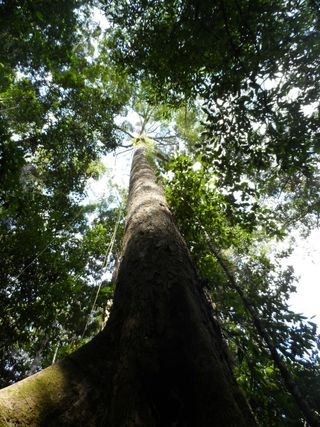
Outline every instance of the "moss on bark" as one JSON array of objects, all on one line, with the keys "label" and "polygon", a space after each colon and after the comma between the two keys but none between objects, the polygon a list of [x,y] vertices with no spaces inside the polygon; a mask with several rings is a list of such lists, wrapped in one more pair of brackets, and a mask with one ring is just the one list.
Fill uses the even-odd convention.
[{"label": "moss on bark", "polygon": [[70,393],[66,379],[64,368],[58,364],[56,364],[38,373],[31,377],[25,379],[14,385],[3,390],[0,395],[0,425],[16,426],[25,426],[40,425],[45,419],[52,409],[57,407],[61,401],[65,399],[66,395]]}]

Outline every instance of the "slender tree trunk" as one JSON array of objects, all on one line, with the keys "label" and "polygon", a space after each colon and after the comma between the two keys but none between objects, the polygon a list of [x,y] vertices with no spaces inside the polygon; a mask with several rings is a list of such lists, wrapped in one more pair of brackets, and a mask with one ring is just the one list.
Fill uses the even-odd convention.
[{"label": "slender tree trunk", "polygon": [[210,237],[203,226],[201,226],[207,241],[208,247],[213,256],[217,259],[225,274],[228,279],[230,287],[238,293],[245,308],[249,314],[260,337],[266,344],[274,364],[279,370],[283,382],[286,388],[293,398],[301,413],[311,427],[320,427],[320,418],[316,411],[311,407],[303,395],[298,385],[294,380],[292,375],[283,361],[279,352],[272,338],[260,319],[259,315],[254,306],[247,297],[237,282],[233,272],[228,267],[227,263],[221,255],[219,251],[215,246]]},{"label": "slender tree trunk", "polygon": [[55,426],[165,427],[252,426],[255,422],[245,400],[233,378],[220,330],[212,315],[211,306],[201,288],[192,262],[185,244],[174,224],[161,188],[157,185],[155,176],[147,161],[143,146],[136,148],[132,166],[129,196],[127,222],[122,255],[119,264],[114,302],[108,322],[104,330],[88,344],[61,362],[0,392],[0,412],[2,416],[2,425]]}]

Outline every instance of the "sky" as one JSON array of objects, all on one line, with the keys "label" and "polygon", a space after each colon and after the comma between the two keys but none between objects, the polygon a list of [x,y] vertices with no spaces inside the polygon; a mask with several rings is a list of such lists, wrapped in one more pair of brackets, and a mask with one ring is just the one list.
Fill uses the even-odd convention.
[{"label": "sky", "polygon": [[297,240],[295,249],[291,256],[286,260],[286,264],[294,266],[295,274],[300,277],[299,282],[297,285],[297,293],[293,294],[290,299],[291,306],[294,311],[305,314],[308,317],[317,316],[312,321],[316,323],[320,329],[320,255],[320,229],[315,229],[306,239],[299,237],[298,232],[295,236]]}]

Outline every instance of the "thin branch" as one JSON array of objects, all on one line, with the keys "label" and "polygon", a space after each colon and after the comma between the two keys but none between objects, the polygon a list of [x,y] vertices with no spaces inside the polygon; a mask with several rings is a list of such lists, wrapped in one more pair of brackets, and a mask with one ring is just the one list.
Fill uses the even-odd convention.
[{"label": "thin branch", "polygon": [[124,129],[119,126],[115,125],[115,128],[119,130],[127,135],[132,139],[134,139],[134,136],[128,131]]},{"label": "thin branch", "polygon": [[16,109],[20,106],[17,105],[17,106],[8,107],[3,109],[0,109],[0,114],[7,111],[15,109]]},{"label": "thin branch", "polygon": [[126,148],[132,147],[132,144],[127,145],[121,144],[117,144],[117,147]]},{"label": "thin branch", "polygon": [[120,152],[116,154],[120,155],[132,150],[134,147],[133,146],[129,146],[131,147],[121,152]]},{"label": "thin branch", "polygon": [[244,306],[250,315],[258,333],[262,339],[263,339],[267,346],[275,364],[279,370],[284,383],[287,389],[293,397],[297,405],[300,409],[305,418],[311,427],[320,427],[320,419],[314,410],[312,410],[308,403],[304,398],[301,392],[288,369],[282,361],[278,351],[272,339],[267,331],[264,327],[255,309],[242,290],[238,285],[236,280],[233,274],[228,267],[226,262],[221,255],[205,229],[199,221],[199,223],[205,235],[208,247],[210,251],[216,258],[228,279],[230,287],[236,291],[242,300]]},{"label": "thin branch", "polygon": [[161,136],[157,137],[157,139],[162,140],[168,140],[177,139],[177,135],[170,135],[166,136]]},{"label": "thin branch", "polygon": [[171,146],[175,145],[175,142],[166,142],[168,143],[163,142],[158,138],[151,138],[155,141],[160,145],[163,146]]},{"label": "thin branch", "polygon": [[152,124],[148,130],[148,133],[153,133],[157,131],[161,125],[161,123],[159,124],[155,123],[153,124]]}]

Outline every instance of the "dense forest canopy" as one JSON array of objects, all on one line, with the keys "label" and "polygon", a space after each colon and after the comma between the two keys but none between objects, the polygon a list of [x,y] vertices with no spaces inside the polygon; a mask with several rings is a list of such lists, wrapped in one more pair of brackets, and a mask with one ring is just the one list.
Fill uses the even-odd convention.
[{"label": "dense forest canopy", "polygon": [[[85,198],[88,178],[99,178],[103,172],[101,157],[119,148],[125,151],[138,139],[153,147],[153,166],[165,188],[167,198],[181,232],[186,240],[206,291],[212,297],[215,313],[229,347],[234,371],[261,426],[303,426],[303,416],[290,389],[290,380],[313,411],[320,413],[319,339],[315,323],[290,309],[287,299],[295,289],[295,276],[292,267],[284,269],[281,262],[293,248],[271,255],[268,246],[300,228],[306,234],[319,224],[319,158],[320,6],[318,1],[239,0],[197,1],[164,0],[64,1],[4,1],[0,2],[0,231],[1,246],[0,325],[0,386],[5,386],[49,365],[90,339],[104,324],[112,299],[114,284],[110,277],[118,256],[124,223],[125,194],[114,190],[112,181],[105,192],[105,199],[89,204]],[[95,13],[106,18],[108,25],[102,30],[93,18]],[[134,110],[140,117],[139,129],[135,129],[129,119]]]}]

